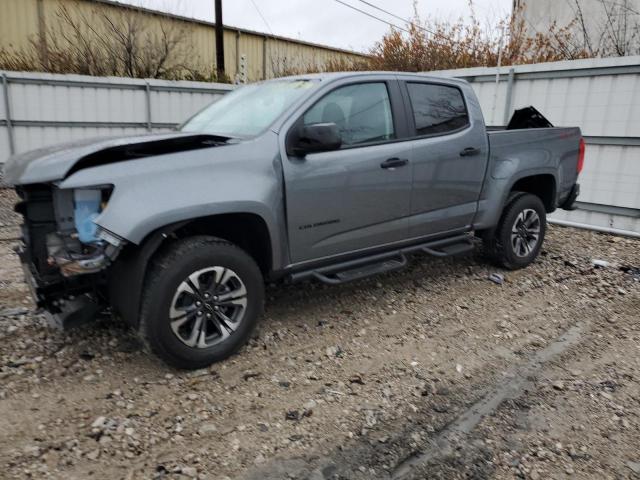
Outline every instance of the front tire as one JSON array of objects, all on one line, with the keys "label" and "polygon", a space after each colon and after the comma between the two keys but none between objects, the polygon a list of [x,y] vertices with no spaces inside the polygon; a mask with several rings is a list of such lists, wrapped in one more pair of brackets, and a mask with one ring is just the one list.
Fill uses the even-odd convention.
[{"label": "front tire", "polygon": [[168,364],[181,369],[200,369],[227,358],[247,342],[263,310],[264,296],[264,283],[260,270],[251,256],[235,245],[217,238],[199,236],[178,240],[154,260],[147,274],[143,291],[140,326],[140,334],[151,350]]},{"label": "front tire", "polygon": [[531,264],[537,257],[541,249],[546,233],[546,209],[540,198],[534,195],[522,192],[516,192],[510,198],[504,210],[499,223],[493,235],[489,235],[485,239],[485,245],[493,261],[501,267],[511,270],[523,268]]}]

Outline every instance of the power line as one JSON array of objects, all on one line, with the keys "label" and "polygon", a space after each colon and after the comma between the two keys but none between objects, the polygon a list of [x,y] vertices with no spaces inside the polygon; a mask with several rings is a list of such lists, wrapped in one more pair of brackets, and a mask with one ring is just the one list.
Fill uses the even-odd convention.
[{"label": "power line", "polygon": [[[446,36],[433,31],[428,29],[409,20],[399,16],[365,0],[358,0],[362,3],[368,6],[384,13],[416,28],[432,35],[435,37],[439,37],[447,42],[450,41],[450,38]],[[344,4],[366,15],[372,17],[406,32],[411,33],[405,29],[379,18],[372,15],[367,12],[358,9],[350,5]],[[342,1],[336,0],[337,2],[345,4]]]},{"label": "power line", "polygon": [[362,3],[404,22],[416,28],[426,32],[436,37],[439,37],[446,41],[450,41],[450,38],[442,34],[435,32],[412,21],[399,16],[395,14],[365,0],[358,0]]},{"label": "power line", "polygon": [[[276,61],[279,61],[280,59],[281,46],[280,41],[278,41],[269,23],[254,0],[250,0],[253,6],[260,17],[266,26],[274,40],[270,49],[275,53]],[[272,66],[272,71],[275,67],[274,66],[273,54],[269,55]],[[266,43],[263,51],[266,56]],[[264,75],[266,79],[266,67],[265,69]],[[266,66],[266,57],[265,59],[265,68]]]},{"label": "power line", "polygon": [[404,22],[405,24],[409,24],[415,27],[423,30],[433,34],[434,33],[427,29],[415,24],[411,21],[390,12],[367,1],[363,0],[358,0],[362,3],[371,7],[388,15]]},{"label": "power line", "polygon": [[340,0],[335,0],[336,2],[374,19],[391,26],[407,33],[411,33],[406,29],[398,26],[394,24],[376,16]]},{"label": "power line", "polygon": [[273,31],[270,26],[266,19],[257,5],[254,0],[250,0],[252,4],[264,23],[271,34],[272,36],[274,35]]}]

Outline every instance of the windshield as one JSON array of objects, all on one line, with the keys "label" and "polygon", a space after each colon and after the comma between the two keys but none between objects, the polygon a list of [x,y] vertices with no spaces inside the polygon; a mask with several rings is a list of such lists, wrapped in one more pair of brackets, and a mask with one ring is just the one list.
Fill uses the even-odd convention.
[{"label": "windshield", "polygon": [[282,80],[244,86],[227,94],[194,116],[181,127],[181,131],[190,132],[199,132],[236,137],[251,137],[257,135],[270,126],[273,121],[308,90],[314,86],[315,82],[308,80]]}]

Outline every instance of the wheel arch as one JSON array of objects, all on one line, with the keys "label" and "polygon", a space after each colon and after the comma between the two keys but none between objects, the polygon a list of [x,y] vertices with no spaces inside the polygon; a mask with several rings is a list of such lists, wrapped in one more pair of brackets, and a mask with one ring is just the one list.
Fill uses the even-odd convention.
[{"label": "wheel arch", "polygon": [[135,327],[138,327],[142,290],[150,262],[162,250],[169,247],[173,241],[190,236],[201,235],[209,235],[218,237],[235,244],[247,252],[256,262],[265,277],[269,276],[273,269],[273,242],[266,221],[255,213],[239,212],[212,215],[185,220],[161,227],[150,233],[138,244],[129,244],[122,251],[109,270],[107,282],[107,294],[113,310],[127,323]]},{"label": "wheel arch", "polygon": [[507,196],[503,204],[503,210],[508,203],[509,199],[513,193],[520,192],[530,193],[540,198],[545,207],[546,213],[552,213],[556,208],[557,184],[556,177],[550,173],[540,173],[542,174],[529,175],[521,177],[514,181],[507,192]]}]

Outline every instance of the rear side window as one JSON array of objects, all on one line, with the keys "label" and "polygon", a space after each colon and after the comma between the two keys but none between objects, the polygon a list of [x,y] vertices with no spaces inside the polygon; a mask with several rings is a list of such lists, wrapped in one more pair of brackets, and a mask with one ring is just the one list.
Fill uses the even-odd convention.
[{"label": "rear side window", "polygon": [[418,83],[407,83],[408,90],[416,126],[417,135],[443,134],[454,131],[469,125],[469,118],[461,91],[458,88],[434,84]]},{"label": "rear side window", "polygon": [[329,93],[319,101],[303,116],[304,125],[331,122],[337,125],[342,137],[343,146],[349,146],[389,140],[395,138],[394,128],[390,102],[386,84],[381,82],[357,84],[341,87]]}]

